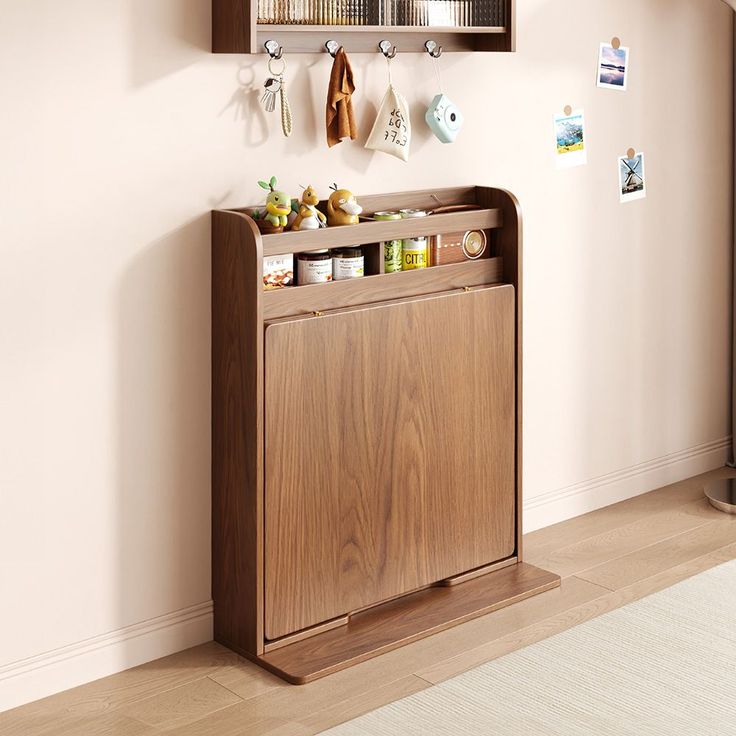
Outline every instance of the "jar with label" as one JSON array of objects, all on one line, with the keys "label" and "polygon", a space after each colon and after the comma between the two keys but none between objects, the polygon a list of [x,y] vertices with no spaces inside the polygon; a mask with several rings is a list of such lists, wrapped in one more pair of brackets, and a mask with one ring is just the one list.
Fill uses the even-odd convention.
[{"label": "jar with label", "polygon": [[303,252],[298,254],[297,271],[298,284],[302,285],[324,283],[332,281],[333,277],[332,257],[327,249]]},{"label": "jar with label", "polygon": [[347,246],[331,250],[333,270],[333,278],[335,281],[364,277],[364,256],[361,246]]},{"label": "jar with label", "polygon": [[[402,270],[402,240],[397,239],[382,242],[381,245],[384,255],[384,269],[386,273],[398,272]],[[401,213],[392,211],[374,212],[373,219],[377,221],[391,221],[403,219]]]},{"label": "jar with label", "polygon": [[[428,260],[428,240],[426,236],[419,236],[412,238],[407,238],[402,241],[402,271],[425,268],[429,265]],[[425,217],[429,214],[425,210],[415,209],[402,209],[400,212],[402,219],[407,219]]]}]

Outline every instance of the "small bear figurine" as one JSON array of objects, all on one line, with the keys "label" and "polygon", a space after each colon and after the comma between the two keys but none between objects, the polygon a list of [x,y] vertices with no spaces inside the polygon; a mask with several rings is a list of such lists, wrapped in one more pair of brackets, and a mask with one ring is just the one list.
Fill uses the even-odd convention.
[{"label": "small bear figurine", "polygon": [[311,185],[304,189],[301,200],[298,206],[297,215],[291,227],[293,231],[318,229],[326,226],[327,218],[316,206],[319,202],[319,198],[314,189]]}]

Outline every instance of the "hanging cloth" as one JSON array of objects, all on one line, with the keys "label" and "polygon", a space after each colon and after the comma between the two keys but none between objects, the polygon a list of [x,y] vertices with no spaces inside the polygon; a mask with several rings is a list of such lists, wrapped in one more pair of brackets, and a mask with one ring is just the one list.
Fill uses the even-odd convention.
[{"label": "hanging cloth", "polygon": [[351,97],[355,90],[352,68],[343,47],[340,47],[335,56],[331,73],[328,91],[326,111],[326,129],[328,146],[331,147],[346,139],[356,140],[358,133],[354,116]]},{"label": "hanging cloth", "polygon": [[412,135],[409,108],[406,100],[393,85],[391,73],[391,63],[387,56],[388,68],[388,78],[389,84],[378,112],[377,117],[365,146],[366,148],[387,153],[407,162],[409,158],[410,144]]}]

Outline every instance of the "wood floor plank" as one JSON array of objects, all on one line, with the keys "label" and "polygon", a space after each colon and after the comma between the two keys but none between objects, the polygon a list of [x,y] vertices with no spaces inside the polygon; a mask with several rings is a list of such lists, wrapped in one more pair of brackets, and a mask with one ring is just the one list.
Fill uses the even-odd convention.
[{"label": "wood floor plank", "polygon": [[647,515],[623,526],[616,527],[596,536],[590,537],[530,560],[533,564],[566,577],[580,573],[588,569],[612,560],[720,518],[721,513],[712,507],[704,497],[699,499],[655,514]]},{"label": "wood floor plank", "polygon": [[563,547],[610,531],[666,509],[670,509],[702,498],[704,485],[710,480],[726,476],[731,470],[726,468],[708,472],[694,477],[606,507],[545,528],[526,535],[524,539],[524,551],[525,559],[530,562]]},{"label": "wood floor plank", "polygon": [[594,567],[579,574],[579,577],[611,590],[617,590],[640,580],[650,578],[668,569],[705,555],[730,544],[736,542],[736,520],[724,515],[725,521],[712,521],[691,530]]},{"label": "wood floor plank", "polygon": [[504,655],[540,641],[615,609],[675,584],[718,565],[736,558],[736,543],[699,557],[690,559],[679,565],[666,569],[650,578],[639,580],[617,591],[607,591],[597,598],[497,639],[442,662],[417,671],[418,676],[436,684]]},{"label": "wood floor plank", "polygon": [[125,705],[166,691],[243,661],[238,655],[214,642],[210,642],[145,664],[0,714],[0,733],[4,736],[41,736],[61,734],[68,723],[70,729],[82,719],[97,714],[103,715]]},{"label": "wood floor plank", "polygon": [[158,736],[158,731],[152,727],[118,712],[98,713],[88,716],[78,712],[61,719],[40,719],[38,715],[32,715],[22,720],[16,720],[6,727],[0,718],[0,735],[5,736],[80,736],[147,736]]},{"label": "wood floor plank", "polygon": [[226,688],[209,678],[205,677],[124,707],[121,712],[126,715],[145,724],[162,730],[181,727],[189,723],[205,718],[211,714],[242,702],[242,699]]},{"label": "wood floor plank", "polygon": [[[415,676],[411,675],[396,681],[388,683],[365,694],[354,696],[320,711],[307,715],[298,722],[307,729],[306,734],[318,734],[325,730],[369,712],[392,702],[430,687],[430,683]],[[285,734],[275,733],[272,736],[285,736]]]},{"label": "wood floor plank", "polygon": [[283,680],[265,670],[254,663],[247,660],[242,660],[236,664],[222,668],[210,675],[211,679],[231,691],[244,700],[258,696],[275,689],[290,687]]}]

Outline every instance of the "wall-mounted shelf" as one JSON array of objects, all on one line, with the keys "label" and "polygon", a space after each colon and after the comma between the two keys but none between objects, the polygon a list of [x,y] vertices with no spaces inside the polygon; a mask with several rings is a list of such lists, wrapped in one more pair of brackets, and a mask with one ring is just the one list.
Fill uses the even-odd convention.
[{"label": "wall-mounted shelf", "polygon": [[[324,53],[324,44],[328,39],[335,40],[349,52],[376,52],[379,41],[387,37],[402,52],[425,52],[424,42],[432,39],[447,52],[460,51],[515,51],[515,0],[467,0],[463,2],[447,0],[432,0],[439,6],[472,8],[483,7],[485,12],[461,18],[450,24],[451,18],[440,14],[433,17],[402,18],[396,23],[379,24],[372,21],[376,18],[386,17],[386,13],[364,11],[349,22],[319,23],[308,22],[312,16],[293,17],[274,23],[263,23],[264,17],[259,18],[258,0],[213,0],[213,53],[263,53],[266,40],[274,40],[288,53]],[[497,25],[479,25],[478,21],[488,21],[501,22]],[[357,2],[345,2],[346,9],[359,7]],[[300,3],[285,3],[286,8],[298,8]],[[316,7],[319,2],[305,3],[304,7]],[[426,3],[416,3],[417,7],[426,7]]]}]

